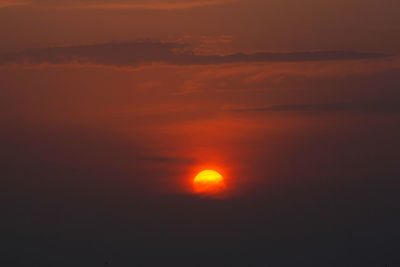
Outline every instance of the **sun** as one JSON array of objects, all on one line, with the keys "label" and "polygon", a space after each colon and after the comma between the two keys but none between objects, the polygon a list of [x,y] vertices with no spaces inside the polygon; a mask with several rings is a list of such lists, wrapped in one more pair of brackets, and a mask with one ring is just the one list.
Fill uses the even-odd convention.
[{"label": "sun", "polygon": [[220,193],[225,190],[225,186],[224,179],[221,174],[213,170],[203,170],[197,174],[193,181],[193,188],[195,193],[200,194],[216,194]]}]

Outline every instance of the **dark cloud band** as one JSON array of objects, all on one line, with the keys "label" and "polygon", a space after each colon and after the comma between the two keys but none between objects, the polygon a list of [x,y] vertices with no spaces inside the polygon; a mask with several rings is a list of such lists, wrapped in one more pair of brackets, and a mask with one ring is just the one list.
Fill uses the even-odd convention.
[{"label": "dark cloud band", "polygon": [[283,105],[277,105],[265,107],[256,107],[244,108],[228,109],[228,111],[235,112],[296,112],[317,113],[328,112],[355,111],[359,111],[371,113],[400,113],[400,102],[392,102],[374,102],[356,103],[350,102],[318,104],[305,104]]},{"label": "dark cloud band", "polygon": [[44,63],[57,64],[65,64],[74,62],[115,66],[136,66],[141,64],[156,63],[164,63],[176,65],[197,65],[220,64],[252,62],[295,62],[345,60],[379,58],[387,55],[376,53],[366,53],[347,51],[320,51],[279,53],[271,52],[262,52],[250,54],[239,53],[227,55],[197,55],[190,51],[181,52],[186,45],[175,43],[149,42],[133,42],[131,43],[113,43],[93,45],[62,47],[47,48],[7,54],[0,56],[0,65],[17,64],[40,64]]}]

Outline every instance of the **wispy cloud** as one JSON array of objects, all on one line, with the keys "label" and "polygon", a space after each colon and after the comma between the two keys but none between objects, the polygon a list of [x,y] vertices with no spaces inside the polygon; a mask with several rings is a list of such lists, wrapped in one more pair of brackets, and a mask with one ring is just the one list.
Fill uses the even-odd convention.
[{"label": "wispy cloud", "polygon": [[10,7],[21,6],[25,6],[30,4],[33,2],[27,1],[10,0],[3,0],[5,1],[0,1],[0,8]]},{"label": "wispy cloud", "polygon": [[93,9],[116,10],[136,9],[141,10],[173,10],[188,9],[202,7],[220,5],[229,3],[234,1],[232,0],[206,0],[204,1],[196,1],[174,2],[161,2],[163,1],[155,2],[150,2],[152,1],[133,3],[126,2],[118,3],[120,2],[97,3],[85,3],[69,4],[54,6],[47,6],[55,9]]},{"label": "wispy cloud", "polygon": [[340,102],[334,103],[312,104],[299,104],[277,105],[261,107],[251,107],[225,108],[224,111],[237,112],[265,112],[263,113],[272,112],[300,112],[311,113],[309,114],[328,112],[357,111],[369,113],[400,113],[400,101],[394,101],[390,102],[386,101],[387,102]]},{"label": "wispy cloud", "polygon": [[207,65],[252,62],[296,62],[319,61],[344,60],[377,58],[385,56],[384,54],[374,53],[365,53],[349,51],[320,51],[298,52],[262,52],[250,54],[239,53],[226,55],[199,55],[187,49],[184,44],[174,43],[152,42],[133,42],[129,43],[112,43],[95,45],[60,47],[48,48],[0,55],[0,65],[17,64],[40,64],[44,63],[57,64],[66,64],[75,62],[82,63],[111,66],[137,66],[141,64],[154,63],[163,63],[175,65]]},{"label": "wispy cloud", "polygon": [[150,162],[164,164],[162,163],[171,164],[180,164],[184,165],[188,164],[192,164],[197,161],[193,158],[177,157],[157,156],[151,156],[147,157],[142,157],[138,159],[140,160]]},{"label": "wispy cloud", "polygon": [[105,0],[94,1],[88,0],[34,0],[30,1],[16,0],[5,0],[0,2],[0,8],[12,6],[29,6],[37,8],[70,10],[79,9],[90,9],[113,10],[130,10],[128,9],[137,10],[179,10],[222,5],[234,2],[239,0],[163,0],[121,0],[117,1]]}]

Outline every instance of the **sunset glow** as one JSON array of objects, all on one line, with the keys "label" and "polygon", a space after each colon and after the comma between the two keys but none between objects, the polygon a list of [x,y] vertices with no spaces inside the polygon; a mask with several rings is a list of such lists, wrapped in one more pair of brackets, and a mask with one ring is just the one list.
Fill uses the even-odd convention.
[{"label": "sunset glow", "polygon": [[205,266],[209,267],[276,266],[308,267],[313,266],[399,266],[400,208],[400,0],[288,0],[278,1],[256,0],[0,0],[0,197],[3,247],[0,267],[51,266],[147,266]]}]

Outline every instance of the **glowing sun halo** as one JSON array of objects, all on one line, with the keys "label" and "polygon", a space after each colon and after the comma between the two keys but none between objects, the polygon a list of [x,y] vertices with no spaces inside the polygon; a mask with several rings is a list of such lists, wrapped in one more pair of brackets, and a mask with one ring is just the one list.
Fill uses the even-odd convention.
[{"label": "glowing sun halo", "polygon": [[219,193],[225,189],[225,184],[222,175],[215,171],[211,170],[204,170],[199,173],[196,176],[193,181],[193,184],[194,192],[198,194],[215,194]]}]

